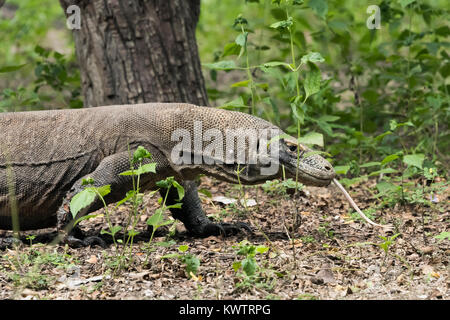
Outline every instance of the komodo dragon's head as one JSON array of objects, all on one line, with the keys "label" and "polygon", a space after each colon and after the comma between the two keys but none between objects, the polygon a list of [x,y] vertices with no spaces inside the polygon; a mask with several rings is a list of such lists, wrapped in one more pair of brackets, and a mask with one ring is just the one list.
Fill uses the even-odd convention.
[{"label": "komodo dragon's head", "polygon": [[[191,118],[183,124],[189,129],[186,134],[195,140],[187,142],[188,151],[180,143],[172,149],[172,162],[178,171],[186,178],[191,178],[200,173],[206,174],[228,182],[247,184],[260,184],[272,179],[291,178],[306,185],[327,186],[335,176],[335,171],[328,161],[307,147],[298,143],[296,139],[285,134],[277,127],[262,119],[244,113],[215,109],[194,107],[190,111]],[[200,142],[196,143],[195,136],[199,137],[201,133]],[[177,137],[171,141],[179,141]],[[200,134],[195,131],[203,130]],[[190,149],[193,144],[194,150]]]},{"label": "komodo dragon's head", "polygon": [[[213,166],[207,166],[206,171],[211,175],[233,183],[252,184],[257,184],[265,182],[272,179],[291,178],[295,181],[297,175],[298,181],[306,185],[317,186],[328,186],[336,174],[331,164],[325,159],[309,148],[296,142],[294,138],[290,137],[288,138],[280,139],[275,143],[273,147],[277,148],[278,152],[267,152],[264,159],[260,159],[255,163],[251,164],[245,163],[220,163]],[[239,171],[239,180],[237,173]]]}]

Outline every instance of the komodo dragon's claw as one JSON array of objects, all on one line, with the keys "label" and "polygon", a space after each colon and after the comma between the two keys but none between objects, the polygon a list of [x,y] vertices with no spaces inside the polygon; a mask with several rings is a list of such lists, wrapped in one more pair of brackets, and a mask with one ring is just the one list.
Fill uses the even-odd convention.
[{"label": "komodo dragon's claw", "polygon": [[225,236],[235,235],[239,233],[243,230],[250,233],[253,233],[253,230],[250,225],[242,222],[235,223],[221,223],[217,224],[213,223],[210,223],[204,226],[200,234],[194,231],[195,235],[203,237],[207,237],[211,235],[218,236],[220,235]]},{"label": "komodo dragon's claw", "polygon": [[77,248],[91,246],[96,244],[102,247],[102,248],[106,248],[107,246],[105,241],[99,237],[97,236],[90,236],[86,237],[83,239],[79,239],[73,236],[68,236],[62,241],[67,244],[71,247],[73,248]]},{"label": "komodo dragon's claw", "polygon": [[78,248],[90,246],[97,245],[101,246],[102,248],[106,248],[107,246],[106,242],[101,238],[97,236],[84,236],[82,232],[77,228],[73,228],[70,232],[60,231],[58,235],[52,242],[52,244],[66,244],[73,248]]}]

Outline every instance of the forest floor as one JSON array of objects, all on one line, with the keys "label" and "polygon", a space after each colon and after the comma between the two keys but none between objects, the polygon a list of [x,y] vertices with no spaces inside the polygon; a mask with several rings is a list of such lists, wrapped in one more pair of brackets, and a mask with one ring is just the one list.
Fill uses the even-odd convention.
[{"label": "forest floor", "polygon": [[[438,203],[440,210],[423,206],[398,205],[372,213],[378,222],[394,224],[395,230],[389,233],[370,227],[350,213],[348,202],[334,184],[326,188],[306,187],[295,196],[269,194],[260,187],[245,187],[246,198],[255,200],[257,204],[246,209],[232,205],[222,205],[204,196],[204,208],[210,217],[219,217],[225,222],[240,221],[250,224],[256,230],[254,234],[241,233],[228,237],[193,238],[186,233],[181,223],[177,223],[173,236],[162,235],[155,238],[154,242],[165,241],[165,246],[147,245],[149,233],[145,231],[145,221],[158,206],[156,196],[144,198],[147,205],[139,228],[145,240],[136,239],[132,247],[132,261],[126,269],[113,273],[119,252],[110,241],[105,249],[97,246],[76,249],[39,243],[40,239],[49,233],[54,235],[54,230],[40,230],[31,247],[25,244],[17,248],[0,251],[0,299],[255,299],[450,299],[450,239],[439,239],[434,236],[450,231],[449,189],[441,194]],[[232,267],[247,257],[237,254],[240,241],[245,239],[252,245],[269,248],[266,252],[255,254],[257,266],[254,277],[246,277],[242,271],[236,272]],[[238,197],[239,189],[235,186],[203,177],[201,187],[210,191],[213,196]],[[351,194],[362,210],[371,207],[376,208],[378,202],[363,184],[349,189]],[[175,257],[161,258],[169,254],[194,255],[200,262],[196,277],[188,277],[183,259]],[[89,234],[97,234],[107,226],[101,217],[82,222],[82,229]],[[129,208],[123,207],[114,213],[114,221],[125,220]],[[300,218],[294,233],[287,234],[296,213]],[[178,248],[187,244],[188,250],[182,254]],[[369,180],[367,184],[376,182]]]}]

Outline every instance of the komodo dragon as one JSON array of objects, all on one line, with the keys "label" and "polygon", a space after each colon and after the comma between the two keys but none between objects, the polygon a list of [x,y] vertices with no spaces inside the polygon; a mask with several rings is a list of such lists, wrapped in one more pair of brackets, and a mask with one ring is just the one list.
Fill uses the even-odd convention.
[{"label": "komodo dragon", "polygon": [[[297,148],[299,152],[298,180],[306,185],[327,186],[336,174],[329,162],[314,153],[306,154],[311,150],[302,145],[291,143],[289,138],[275,139],[279,143],[267,143],[270,139],[283,133],[279,128],[266,121],[248,114],[220,109],[173,103],[148,103],[144,104],[99,107],[93,108],[9,113],[0,113],[0,229],[12,230],[11,201],[12,189],[16,199],[20,230],[29,230],[57,226],[60,233],[73,221],[67,206],[73,196],[82,190],[81,180],[88,176],[93,177],[96,186],[111,184],[112,191],[105,199],[107,203],[113,203],[123,198],[126,192],[132,189],[131,177],[117,175],[130,168],[129,151],[144,146],[153,156],[152,161],[157,163],[156,174],[146,174],[141,177],[141,191],[155,189],[155,182],[173,175],[177,181],[191,180],[199,174],[204,174],[233,183],[237,182],[236,171],[239,167],[241,184],[256,184],[282,177],[282,164],[287,178],[296,176]],[[270,130],[268,138],[257,138],[257,147],[277,145],[277,154],[267,153],[269,161],[278,165],[277,171],[269,175],[260,174],[266,163],[259,162],[251,164],[249,142],[243,147],[233,143],[232,150],[222,150],[229,153],[237,153],[243,149],[248,156],[244,162],[236,160],[206,164],[204,160],[197,164],[194,159],[207,159],[203,149],[213,138],[200,137],[204,142],[195,146],[199,128],[205,133],[226,134],[226,130],[235,129]],[[172,209],[173,216],[184,223],[188,231],[197,236],[217,235],[235,230],[239,225],[213,223],[204,215],[197,193],[187,188],[181,209]],[[190,155],[184,147],[178,151],[180,156],[188,154],[188,159],[193,159],[194,164],[176,163],[173,152],[180,144],[181,138],[172,138],[177,129],[190,135],[194,145]],[[86,214],[102,207],[101,201],[96,201],[80,214]],[[170,194],[168,202],[174,202],[178,197],[174,189],[174,195]],[[209,153],[210,159],[221,153],[219,149]],[[74,239],[66,234],[63,239]],[[224,143],[216,139],[216,143]]]}]

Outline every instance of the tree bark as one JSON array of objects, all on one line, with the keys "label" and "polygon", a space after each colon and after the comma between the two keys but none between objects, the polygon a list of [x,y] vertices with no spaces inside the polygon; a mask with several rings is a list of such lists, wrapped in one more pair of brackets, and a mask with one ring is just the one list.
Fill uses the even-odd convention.
[{"label": "tree bark", "polygon": [[200,0],[152,0],[148,1],[94,0],[59,0],[68,17],[73,15],[66,10],[71,5],[78,5],[81,13],[81,30],[73,29],[77,57],[80,67],[85,107],[118,104],[131,104],[147,102],[187,102],[199,105],[208,105],[195,36],[195,29],[198,21],[200,9]]}]

